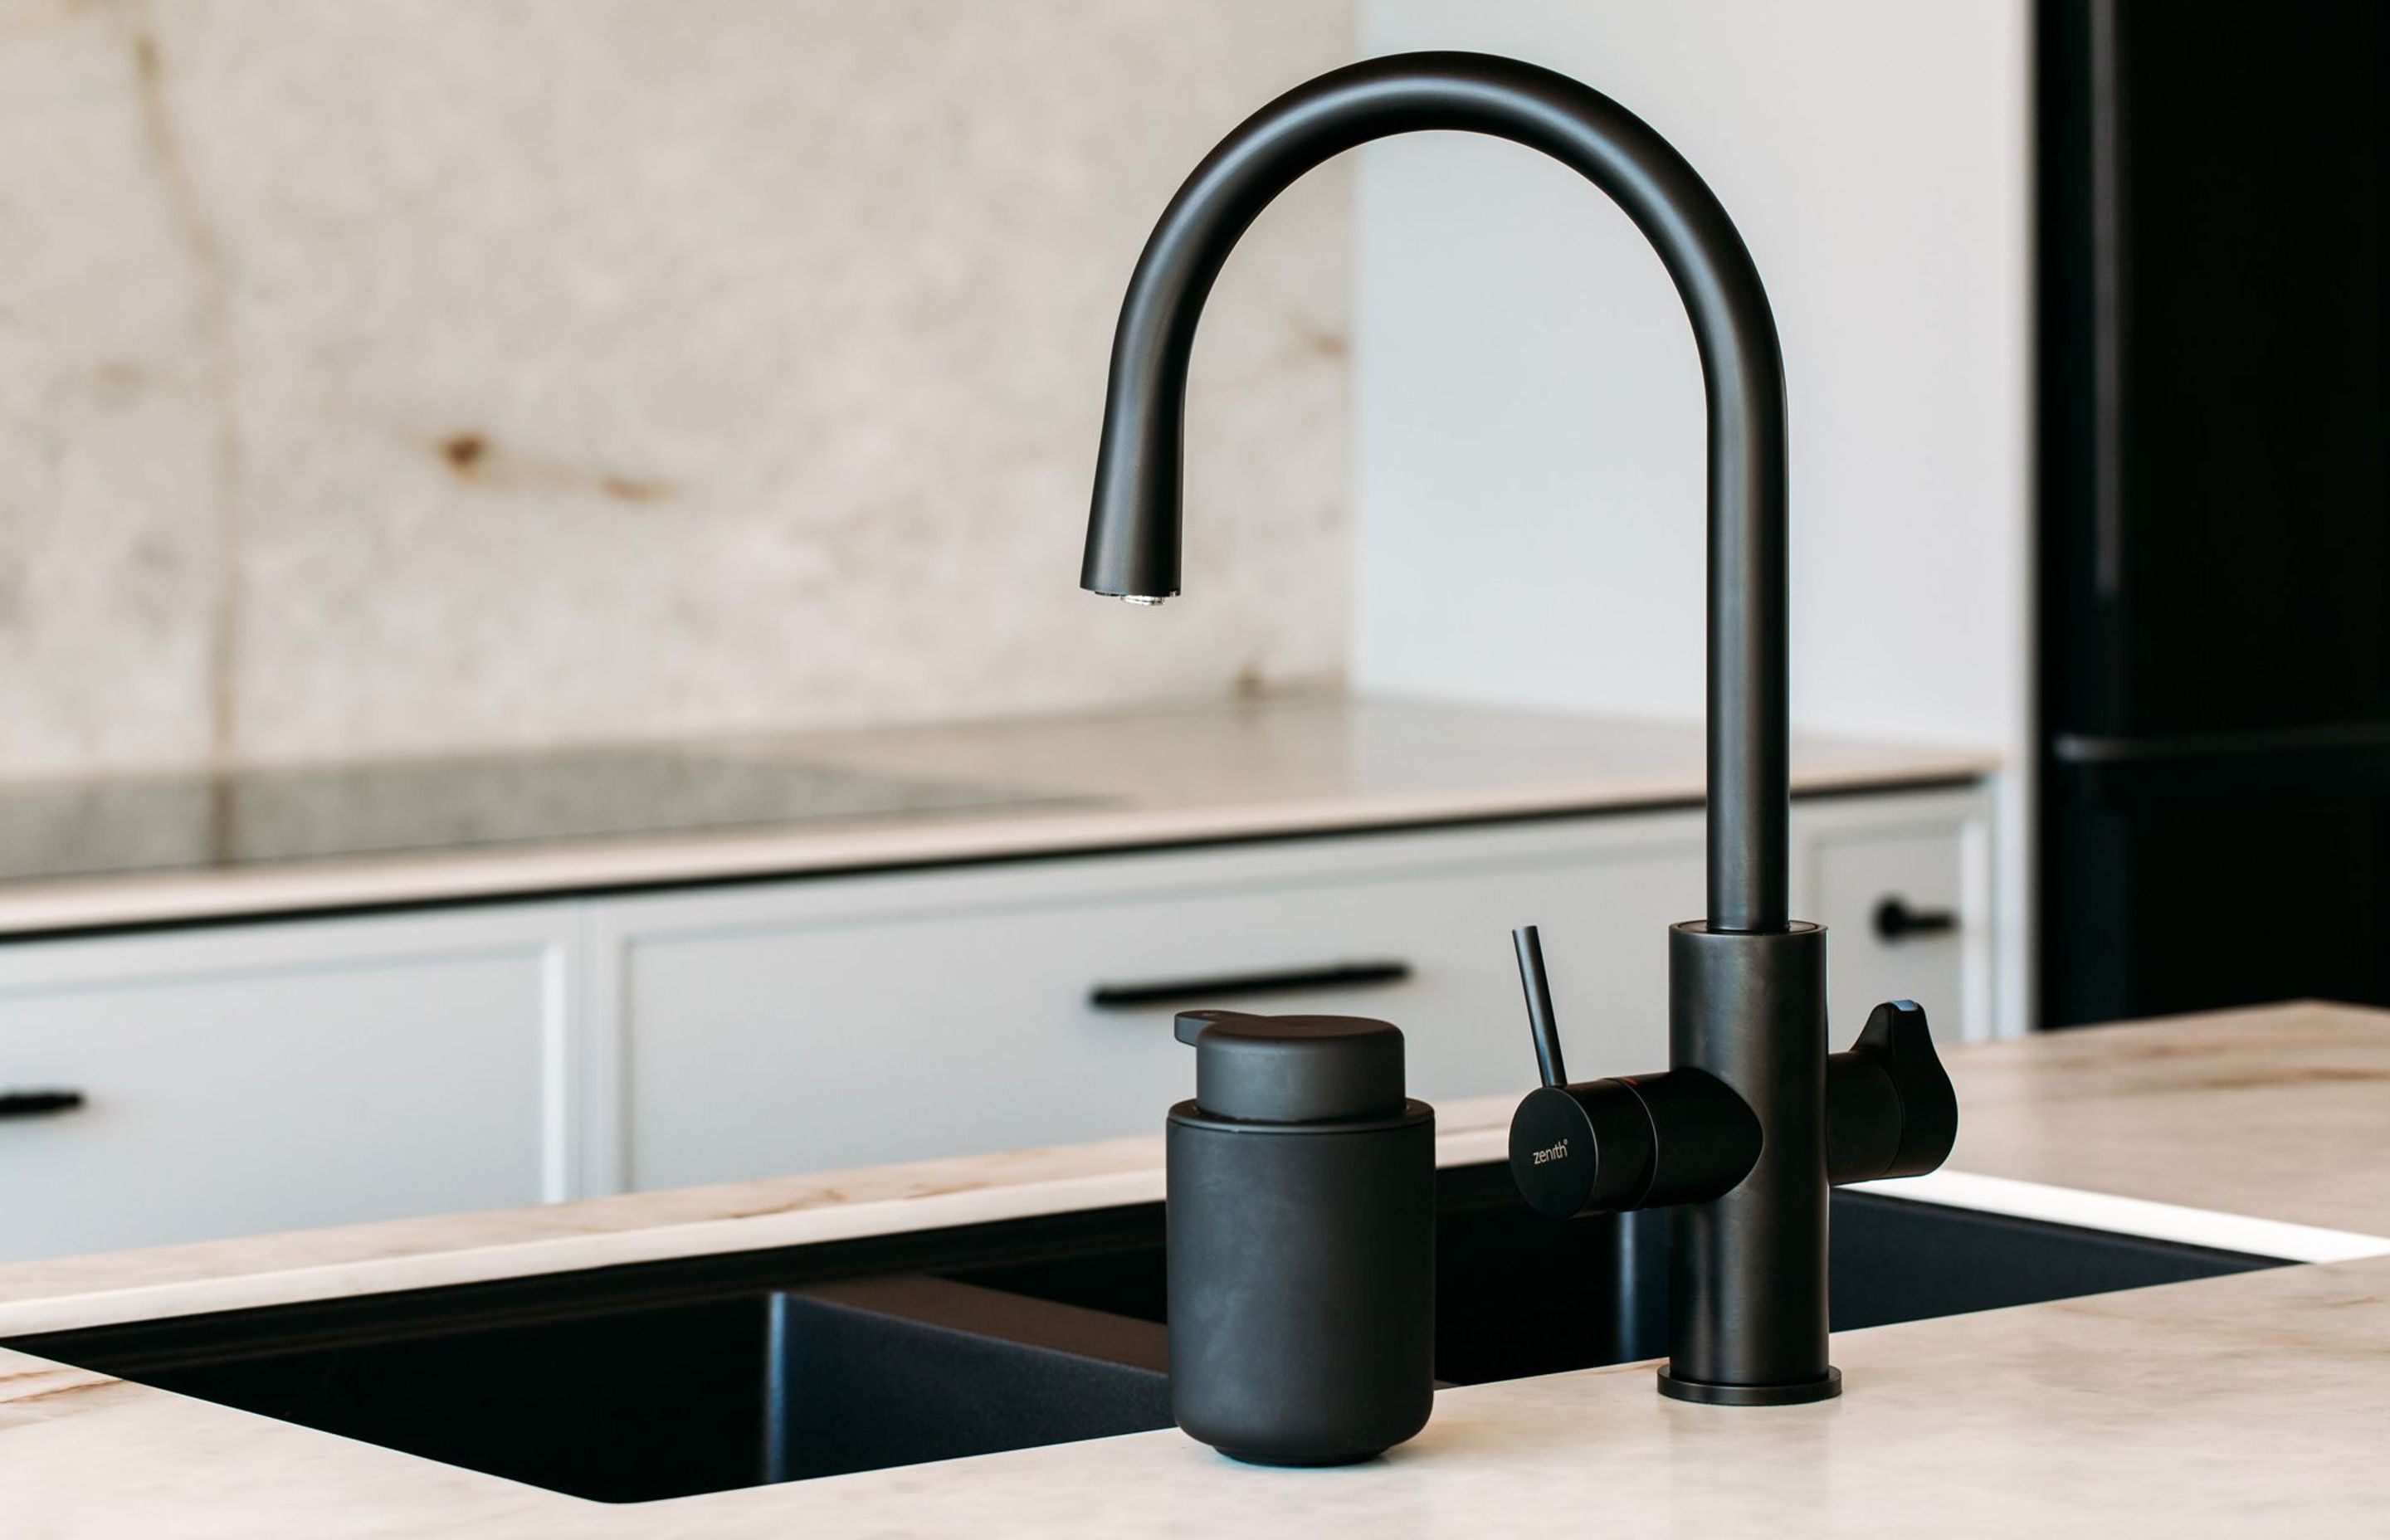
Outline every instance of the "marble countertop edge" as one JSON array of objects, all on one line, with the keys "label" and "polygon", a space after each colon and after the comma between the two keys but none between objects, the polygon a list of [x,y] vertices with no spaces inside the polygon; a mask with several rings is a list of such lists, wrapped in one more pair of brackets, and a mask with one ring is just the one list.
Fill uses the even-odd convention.
[{"label": "marble countertop edge", "polygon": [[[1089,1145],[940,1159],[903,1165],[543,1205],[0,1266],[0,1334],[16,1335],[822,1243],[1161,1201],[1164,1194],[1161,1139],[1143,1135]],[[1925,1176],[1863,1185],[1857,1191],[2294,1262],[2327,1263],[2390,1255],[2390,1215],[2379,1235],[1972,1171],[1959,1163]],[[1461,1098],[1438,1108],[1437,1164],[1443,1168],[1505,1161],[1510,1097]],[[2166,1023],[2135,1023],[2100,1034],[2127,1045]],[[2338,1014],[2341,1007],[2276,1007]]]},{"label": "marble countertop edge", "polygon": [[2390,1255],[2390,1235],[2379,1236],[1945,1168],[1925,1175],[1857,1184],[1850,1189],[1910,1200],[2299,1263],[2327,1264]]},{"label": "marble countertop edge", "polygon": [[[651,1225],[621,1230],[558,1235],[393,1255],[268,1266],[259,1270],[0,1303],[0,1336],[12,1336],[238,1309],[246,1309],[785,1248],[1158,1201],[1163,1197],[1159,1168],[1099,1174],[1001,1187],[827,1205],[781,1213]],[[269,1252],[282,1238],[261,1237],[251,1244]],[[310,1236],[337,1232],[298,1232],[288,1240],[302,1246]]]}]

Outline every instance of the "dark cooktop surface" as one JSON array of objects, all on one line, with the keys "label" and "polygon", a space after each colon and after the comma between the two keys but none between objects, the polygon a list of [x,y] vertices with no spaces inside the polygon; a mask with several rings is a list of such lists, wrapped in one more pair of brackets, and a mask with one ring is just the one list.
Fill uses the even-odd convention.
[{"label": "dark cooktop surface", "polygon": [[970,783],[811,764],[761,753],[617,747],[522,755],[242,769],[219,773],[0,785],[0,881],[246,866],[495,846],[524,846],[1073,804],[1085,800]]}]

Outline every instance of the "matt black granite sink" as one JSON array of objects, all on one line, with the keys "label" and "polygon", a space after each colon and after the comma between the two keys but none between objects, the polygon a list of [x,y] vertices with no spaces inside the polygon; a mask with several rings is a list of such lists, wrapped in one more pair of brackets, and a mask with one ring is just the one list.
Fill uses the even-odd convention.
[{"label": "matt black granite sink", "polygon": [[698,1297],[615,1298],[602,1278],[549,1279],[481,1291],[434,1290],[335,1308],[302,1306],[162,1322],[15,1343],[167,1390],[458,1466],[605,1502],[633,1502],[898,1466],[1161,1428],[1172,1422],[1162,1327],[911,1273]]},{"label": "matt black granite sink", "polygon": [[[1668,1222],[1663,1210],[1557,1223],[1535,1215],[1516,1199],[1506,1166],[1482,1166],[1442,1171],[1438,1247],[1436,1377],[1446,1384],[1478,1383],[1665,1356],[1667,1330]],[[1831,1330],[1843,1331],[2280,1266],[2271,1259],[1839,1189],[1831,1195]],[[962,1270],[952,1276],[987,1287],[1158,1323],[1166,1319],[1159,1222],[1152,1238],[1097,1253]]]},{"label": "matt black granite sink", "polygon": [[[638,1501],[1150,1430],[1169,1425],[1160,1204],[946,1230],[49,1334],[6,1345],[238,1408],[599,1501]],[[1437,1376],[1447,1383],[1481,1382],[1659,1356],[1665,1338],[1666,1219],[1656,1212],[1559,1225],[1535,1216],[1515,1198],[1506,1168],[1486,1165],[1440,1174]],[[1833,1195],[1833,1328],[1840,1330],[2263,1268],[2276,1261],[1844,1191]]]}]

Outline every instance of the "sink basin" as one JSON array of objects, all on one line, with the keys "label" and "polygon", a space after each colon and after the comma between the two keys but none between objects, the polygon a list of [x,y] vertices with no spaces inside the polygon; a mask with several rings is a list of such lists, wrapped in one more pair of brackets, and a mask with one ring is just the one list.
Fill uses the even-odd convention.
[{"label": "sink basin", "polygon": [[[1477,1383],[1664,1356],[1667,1350],[1668,1225],[1664,1210],[1556,1224],[1531,1213],[1516,1198],[1506,1166],[1452,1168],[1439,1174],[1436,1375],[1446,1384]],[[2284,1264],[2267,1258],[1840,1189],[1831,1197],[1831,1329],[1840,1331],[2188,1280]],[[1123,1244],[1097,1255],[1031,1261],[961,1271],[953,1276],[989,1287],[1158,1323],[1166,1320],[1163,1256],[1158,1235],[1147,1245]]]},{"label": "sink basin", "polygon": [[601,1501],[628,1502],[881,1468],[1170,1426],[1161,1328],[932,1278],[902,1276],[705,1300],[442,1326],[437,1314],[325,1333],[298,1327],[287,1341],[259,1340],[252,1320],[229,1341],[139,1346],[106,1367],[162,1388],[417,1455]]},{"label": "sink basin", "polygon": [[[46,1334],[6,1345],[196,1397],[599,1501],[641,1501],[1168,1427],[1162,1207],[1153,1204],[947,1230]],[[1526,1211],[1499,1165],[1440,1173],[1437,1376],[1447,1384],[1479,1382],[1660,1356],[1666,1338],[1666,1221],[1660,1213],[1556,1225]],[[1844,1191],[1833,1196],[1833,1328],[1840,1330],[2280,1265],[2270,1260]]]}]

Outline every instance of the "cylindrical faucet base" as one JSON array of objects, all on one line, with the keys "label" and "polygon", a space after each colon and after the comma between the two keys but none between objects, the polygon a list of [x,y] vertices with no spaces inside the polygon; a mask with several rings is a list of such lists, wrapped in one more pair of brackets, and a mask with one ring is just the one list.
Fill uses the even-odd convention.
[{"label": "cylindrical faucet base", "polygon": [[1825,1065],[1825,931],[1804,922],[1781,931],[1733,933],[1691,921],[1671,928],[1670,941],[1672,1063],[1704,1070],[1739,1094],[1760,1122],[1762,1150],[1745,1180],[1720,1198],[1671,1210],[1671,1360],[1659,1378],[1663,1392],[1679,1399],[1726,1405],[1782,1405],[1830,1398],[1840,1392],[1840,1375],[1828,1364],[1828,1180],[1822,1109]]}]

